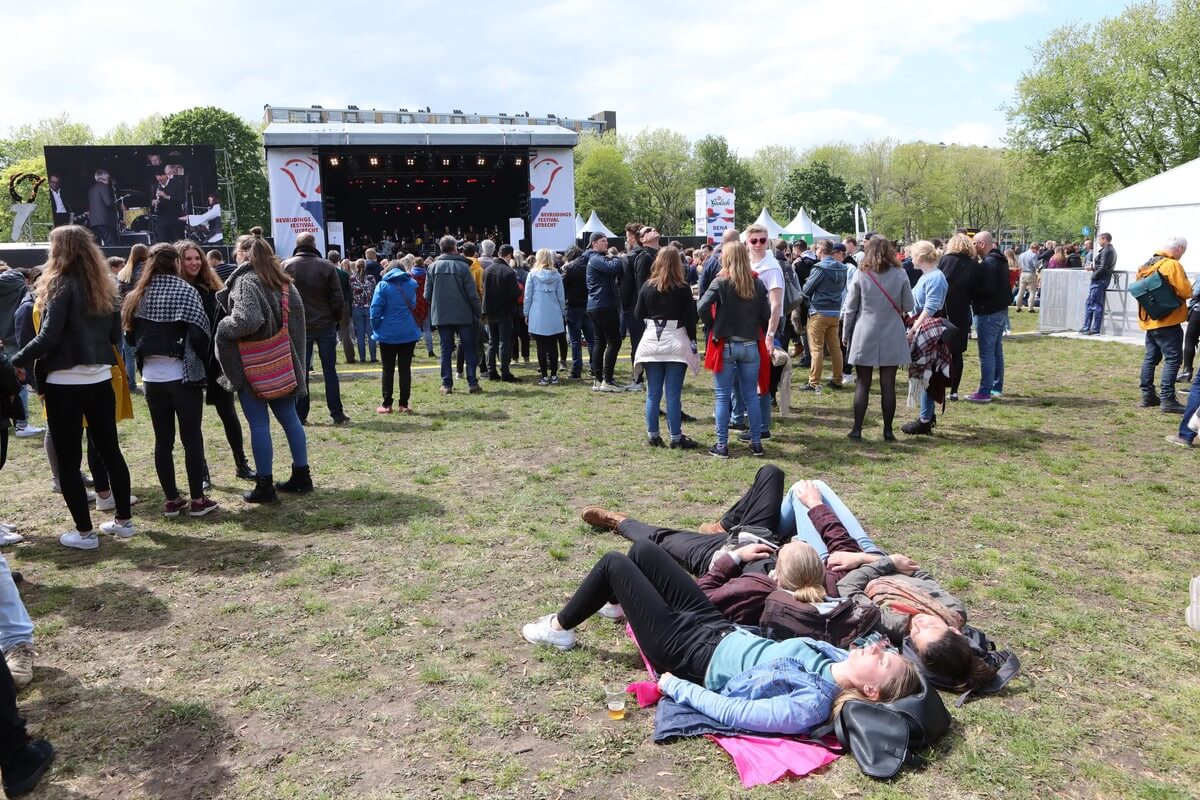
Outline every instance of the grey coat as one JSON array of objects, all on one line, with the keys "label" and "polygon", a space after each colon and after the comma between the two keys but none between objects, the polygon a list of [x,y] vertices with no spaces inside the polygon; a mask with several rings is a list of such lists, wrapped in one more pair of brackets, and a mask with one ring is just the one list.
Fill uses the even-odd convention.
[{"label": "grey coat", "polygon": [[[911,577],[897,572],[890,555],[859,567],[844,575],[837,583],[838,592],[841,597],[853,599],[856,603],[874,605],[865,592],[867,585],[874,579],[885,576],[893,576],[913,585],[928,594],[948,608],[960,614],[965,623],[968,619],[967,610],[961,601],[941,587],[929,572],[918,568]],[[898,647],[908,634],[910,616],[882,608],[880,620],[875,629]]]},{"label": "grey coat", "polygon": [[443,254],[429,266],[424,289],[424,297],[429,302],[431,326],[436,327],[447,325],[470,325],[479,321],[481,314],[481,300],[467,259],[457,254]]},{"label": "grey coat", "polygon": [[897,366],[910,364],[910,349],[901,315],[871,278],[875,276],[882,288],[905,313],[912,313],[915,304],[908,278],[903,269],[894,267],[881,274],[868,273],[861,269],[849,286],[844,315],[845,337],[849,339],[847,362],[859,366]]},{"label": "grey coat", "polygon": [[[282,326],[280,294],[266,287],[259,278],[250,263],[239,266],[230,276],[225,288],[217,293],[217,301],[229,314],[218,322],[215,337],[216,354],[223,374],[218,383],[228,390],[237,392],[247,385],[237,344],[239,340],[259,341],[274,335]],[[301,297],[294,283],[288,283],[289,305],[288,323],[292,349],[292,359],[298,387],[296,398],[307,393],[304,358],[306,337],[305,310]]]}]

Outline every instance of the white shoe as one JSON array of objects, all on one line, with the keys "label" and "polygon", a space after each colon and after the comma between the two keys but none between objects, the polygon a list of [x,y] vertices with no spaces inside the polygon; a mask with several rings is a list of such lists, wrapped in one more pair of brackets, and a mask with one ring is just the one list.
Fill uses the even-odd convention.
[{"label": "white shoe", "polygon": [[12,545],[24,541],[24,537],[14,529],[0,528],[0,547]]},{"label": "white shoe", "polygon": [[600,391],[601,387],[601,382],[593,379],[591,390],[595,392],[596,391]]},{"label": "white shoe", "polygon": [[855,384],[856,378],[853,374],[843,374],[843,379],[842,386],[851,386]]},{"label": "white shoe", "polygon": [[[115,510],[116,506],[114,494],[111,491],[108,497],[97,497],[95,508],[98,511],[110,511]],[[137,503],[139,499],[137,496],[130,494],[130,504],[131,506]]]},{"label": "white shoe", "polygon": [[19,438],[29,438],[41,435],[45,432],[44,428],[40,428],[26,423],[25,425],[16,427],[16,436]]},{"label": "white shoe", "polygon": [[599,611],[598,614],[603,617],[611,620],[618,621],[624,618],[623,608],[618,604],[609,602],[605,604]]},{"label": "white shoe", "polygon": [[602,382],[599,387],[598,392],[618,393],[626,391],[625,388],[612,383]]},{"label": "white shoe", "polygon": [[575,645],[576,639],[574,630],[556,631],[551,626],[551,622],[554,618],[555,614],[549,614],[523,626],[522,631],[523,638],[531,644],[548,644],[560,650],[569,650]]},{"label": "white shoe", "polygon": [[17,526],[10,523],[0,522],[0,531],[10,532],[14,532],[18,530]]},{"label": "white shoe", "polygon": [[135,532],[133,520],[129,520],[123,523],[115,520],[100,524],[100,530],[105,533],[125,539],[131,538]]},{"label": "white shoe", "polygon": [[94,532],[85,535],[81,534],[77,531],[71,531],[61,535],[59,538],[60,543],[69,548],[84,550],[94,550],[98,548],[98,539]]},{"label": "white shoe", "polygon": [[623,387],[625,391],[632,392],[639,392],[645,390],[645,384],[643,383],[634,382]]},{"label": "white shoe", "polygon": [[1185,616],[1186,622],[1191,629],[1200,632],[1200,577],[1193,577],[1190,583],[1190,595],[1191,605],[1186,609]]}]

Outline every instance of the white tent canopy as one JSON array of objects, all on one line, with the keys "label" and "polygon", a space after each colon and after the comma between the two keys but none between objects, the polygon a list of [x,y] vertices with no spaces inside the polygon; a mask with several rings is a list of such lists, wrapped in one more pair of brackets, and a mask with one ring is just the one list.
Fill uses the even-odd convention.
[{"label": "white tent canopy", "polygon": [[819,227],[811,218],[804,209],[800,208],[794,219],[783,229],[783,234],[790,234],[796,236],[812,237],[809,241],[822,238],[837,239],[835,235]]},{"label": "white tent canopy", "polygon": [[[763,207],[762,211],[753,224],[760,225],[766,228],[769,236],[773,239],[779,238],[784,229],[772,218],[767,209]],[[744,242],[745,236],[743,231],[742,239]]]},{"label": "white tent canopy", "polygon": [[591,233],[599,232],[604,234],[608,237],[615,237],[615,235],[611,230],[607,228],[599,218],[596,211],[593,209],[589,218],[583,225],[580,233],[586,232]]},{"label": "white tent canopy", "polygon": [[584,231],[585,221],[577,212],[575,215],[575,235],[577,239],[581,237]]},{"label": "white tent canopy", "polygon": [[1123,271],[1134,271],[1143,264],[1172,237],[1183,236],[1189,241],[1189,250],[1183,263],[1186,268],[1193,252],[1200,249],[1200,158],[1101,198],[1097,205],[1097,230],[1092,233],[1109,232],[1118,255],[1116,269]]}]

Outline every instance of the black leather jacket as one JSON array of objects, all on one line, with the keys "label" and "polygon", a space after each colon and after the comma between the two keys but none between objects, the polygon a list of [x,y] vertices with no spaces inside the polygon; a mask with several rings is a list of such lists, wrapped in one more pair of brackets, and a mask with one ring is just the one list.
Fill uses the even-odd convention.
[{"label": "black leather jacket", "polygon": [[87,311],[83,286],[78,280],[67,279],[56,296],[49,300],[41,316],[41,326],[37,335],[21,349],[13,359],[14,367],[27,368],[35,363],[39,376],[78,365],[101,364],[115,365],[116,361],[113,346],[119,344],[121,331],[120,317],[115,307],[110,314],[92,314]]}]

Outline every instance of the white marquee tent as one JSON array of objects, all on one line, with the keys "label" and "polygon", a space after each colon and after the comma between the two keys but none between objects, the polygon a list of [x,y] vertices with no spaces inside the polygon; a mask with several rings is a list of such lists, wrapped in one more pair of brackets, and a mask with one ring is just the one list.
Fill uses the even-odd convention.
[{"label": "white marquee tent", "polygon": [[820,238],[837,239],[837,236],[823,229],[815,223],[802,207],[793,220],[783,228],[783,238],[792,239],[803,237],[810,242]]},{"label": "white marquee tent", "polygon": [[615,237],[615,235],[611,230],[607,228],[599,218],[594,208],[589,218],[582,228],[582,232],[592,233],[599,232],[604,234],[608,237]]},{"label": "white marquee tent", "polygon": [[586,222],[577,212],[575,215],[575,235],[576,239],[580,238],[584,232]]},{"label": "white marquee tent", "polygon": [[1182,261],[1185,268],[1200,250],[1200,158],[1102,198],[1097,205],[1097,229],[1094,233],[1109,232],[1118,255],[1117,271],[1134,271],[1143,264],[1171,237],[1182,236],[1189,241],[1189,250]]},{"label": "white marquee tent", "polygon": [[[761,212],[754,224],[763,225],[767,230],[769,236],[773,239],[779,238],[783,232],[783,228],[772,218],[765,206],[764,206]],[[742,238],[744,241],[745,237],[743,232]]]}]

